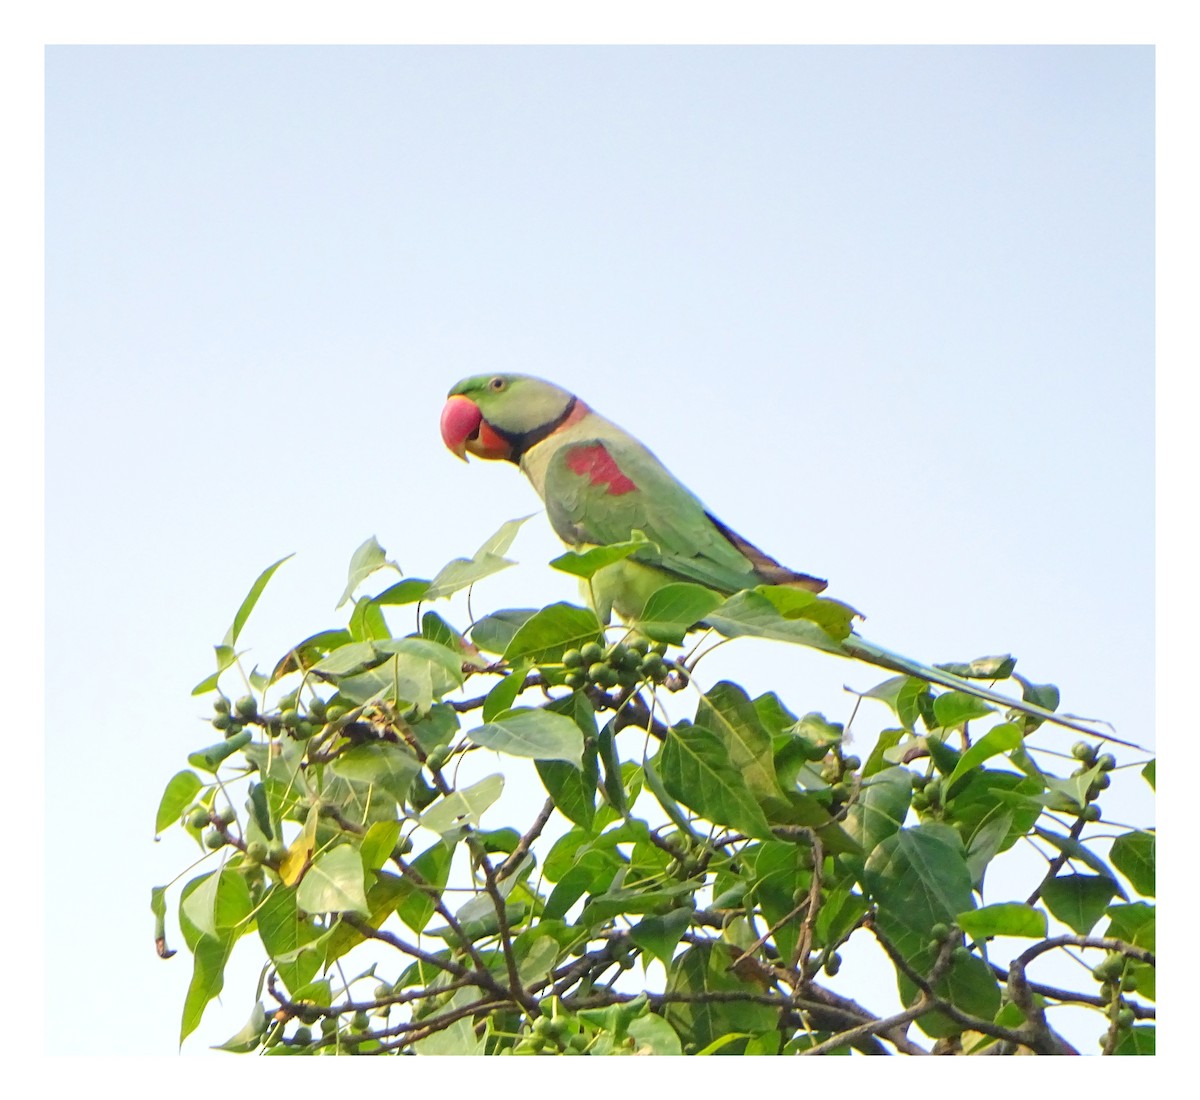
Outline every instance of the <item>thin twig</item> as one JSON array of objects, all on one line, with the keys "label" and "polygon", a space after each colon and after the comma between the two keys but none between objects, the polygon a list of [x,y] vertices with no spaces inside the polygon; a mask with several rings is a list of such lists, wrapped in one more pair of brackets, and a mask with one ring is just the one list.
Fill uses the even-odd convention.
[{"label": "thin twig", "polygon": [[[1037,903],[1045,889],[1057,876],[1070,857],[1069,851],[1064,847],[1051,859],[1049,867],[1044,877],[1026,901],[1026,905],[1033,906]],[[1078,816],[1070,828],[1069,836],[1072,841],[1078,842],[1087,821],[1083,816]]]},{"label": "thin twig", "polygon": [[498,880],[502,880],[515,871],[530,848],[534,840],[538,838],[548,821],[554,810],[555,806],[553,799],[548,798],[528,831],[523,835],[511,854],[502,862],[496,870],[496,876]]}]

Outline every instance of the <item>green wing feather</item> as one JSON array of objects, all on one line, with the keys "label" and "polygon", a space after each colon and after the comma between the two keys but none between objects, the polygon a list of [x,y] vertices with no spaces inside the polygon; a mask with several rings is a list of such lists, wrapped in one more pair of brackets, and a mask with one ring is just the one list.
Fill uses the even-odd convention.
[{"label": "green wing feather", "polygon": [[626,540],[638,529],[659,549],[638,552],[632,557],[682,578],[729,594],[767,580],[743,550],[748,549],[787,576],[796,577],[709,516],[702,503],[647,450],[632,439],[593,438],[561,446],[548,465],[545,484],[546,509],[556,533],[568,543],[605,545]]}]

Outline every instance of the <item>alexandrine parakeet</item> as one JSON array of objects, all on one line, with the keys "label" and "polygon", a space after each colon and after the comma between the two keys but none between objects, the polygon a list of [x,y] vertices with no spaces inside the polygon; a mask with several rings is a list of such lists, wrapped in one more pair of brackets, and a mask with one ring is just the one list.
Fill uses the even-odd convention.
[{"label": "alexandrine parakeet", "polygon": [[605,620],[613,609],[626,619],[637,619],[651,591],[670,581],[691,581],[728,595],[761,584],[789,584],[820,593],[827,582],[786,568],[725,526],[638,441],[565,390],[537,378],[506,374],[468,378],[453,388],[440,420],[444,442],[456,455],[508,460],[519,465],[544,501],[552,527],[564,542],[576,549],[626,542],[638,530],[648,539],[647,548],[600,571],[591,585],[598,612]]},{"label": "alexandrine parakeet", "polygon": [[[446,446],[456,455],[508,461],[520,466],[544,502],[551,525],[566,544],[577,550],[626,542],[641,531],[648,545],[595,573],[589,586],[597,612],[606,622],[612,611],[636,622],[650,594],[669,582],[688,581],[727,595],[762,585],[788,585],[820,594],[827,581],[785,567],[723,524],[641,443],[566,390],[536,377],[506,373],[480,375],[465,379],[451,389],[441,415],[441,433]],[[915,676],[1042,719],[1095,735],[1095,731],[1030,702],[1012,699],[955,674],[902,657],[853,634],[820,647],[895,672]]]}]

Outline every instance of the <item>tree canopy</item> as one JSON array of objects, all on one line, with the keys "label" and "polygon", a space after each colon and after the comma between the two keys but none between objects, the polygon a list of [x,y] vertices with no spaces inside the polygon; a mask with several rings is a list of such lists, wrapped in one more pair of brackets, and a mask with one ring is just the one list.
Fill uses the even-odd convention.
[{"label": "tree canopy", "polygon": [[[246,1025],[219,1049],[272,1054],[1082,1054],[1054,1026],[1061,1005],[1092,1010],[1097,1053],[1154,1053],[1154,827],[1107,823],[1100,807],[1113,776],[1154,785],[1154,759],[1099,730],[1068,748],[1055,722],[993,701],[1003,691],[1041,712],[1058,710],[1058,688],[1024,678],[1009,655],[935,666],[938,680],[897,674],[864,694],[889,707],[892,723],[870,734],[856,724],[853,753],[844,728],[775,691],[753,696],[732,680],[704,683],[702,657],[714,641],[750,636],[836,652],[851,630],[852,608],[807,592],[767,585],[726,598],[687,582],[660,588],[638,622],[606,627],[583,603],[500,610],[457,624],[434,608],[503,568],[521,520],[507,523],[472,556],[451,561],[432,579],[402,578],[374,538],[355,551],[339,607],[345,622],[299,641],[268,670],[244,669],[238,644],[253,608],[282,560],[256,578],[195,695],[211,699],[215,743],[194,750],[163,792],[155,829],[184,828],[206,856],[151,896],[159,954],[168,959],[168,901],[194,971],[180,1020],[182,1043],[220,992],[234,943],[255,936],[264,964]],[[868,941],[893,973],[901,1010],[884,1014],[847,995],[839,971],[849,941]],[[551,565],[584,579],[638,546],[638,541],[560,556]],[[541,800],[513,811],[501,795],[522,769],[541,787]],[[1068,988],[1038,978],[1043,962],[1067,955],[1080,963]]]}]

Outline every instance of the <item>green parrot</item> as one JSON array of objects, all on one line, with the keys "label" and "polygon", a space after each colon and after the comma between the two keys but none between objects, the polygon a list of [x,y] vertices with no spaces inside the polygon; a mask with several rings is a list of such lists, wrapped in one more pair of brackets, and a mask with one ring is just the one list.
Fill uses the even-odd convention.
[{"label": "green parrot", "polygon": [[636,530],[645,534],[648,547],[597,572],[590,587],[597,612],[606,622],[613,610],[626,619],[638,619],[649,596],[661,585],[679,580],[698,583],[726,595],[761,584],[792,585],[818,594],[826,588],[826,581],[786,568],[723,524],[643,445],[567,391],[537,378],[512,373],[471,377],[453,386],[441,417],[441,432],[448,449],[465,460],[468,452],[481,458],[513,461],[525,473],[544,502],[553,529],[566,544],[578,550],[628,541]]},{"label": "green parrot", "polygon": [[[451,389],[440,419],[445,446],[465,461],[468,453],[484,459],[508,461],[520,466],[542,499],[554,531],[575,550],[626,542],[639,530],[648,541],[645,548],[596,572],[589,589],[598,615],[607,623],[614,609],[622,618],[636,622],[652,592],[670,582],[689,581],[728,595],[763,584],[793,586],[820,594],[827,581],[788,569],[723,524],[639,442],[564,389],[535,377],[509,373],[480,375],[465,379]],[[852,632],[847,638],[820,646],[826,651],[951,688],[1040,719],[1121,744],[1130,744],[1027,701],[1015,700],[958,675],[893,653]]]}]

